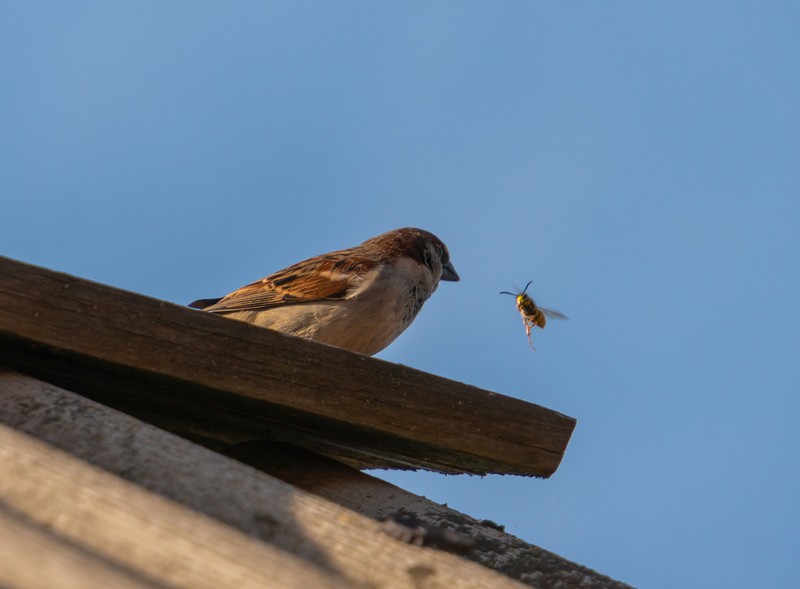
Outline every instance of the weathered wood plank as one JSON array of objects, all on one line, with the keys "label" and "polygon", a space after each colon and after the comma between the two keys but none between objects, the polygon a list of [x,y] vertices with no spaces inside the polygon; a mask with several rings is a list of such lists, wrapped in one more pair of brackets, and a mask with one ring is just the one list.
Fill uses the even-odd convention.
[{"label": "weathered wood plank", "polygon": [[631,589],[630,586],[506,533],[502,526],[485,520],[478,520],[465,514],[417,495],[329,458],[289,445],[278,446],[267,442],[248,442],[229,449],[226,454],[295,486],[377,520],[410,516],[436,528],[453,530],[473,540],[472,547],[464,557],[538,589]]},{"label": "weathered wood plank", "polygon": [[217,589],[222,586],[258,589],[269,587],[304,589],[308,587],[345,588],[359,585],[343,581],[337,571],[324,571],[311,563],[249,537],[203,516],[92,467],[8,427],[0,425],[0,500],[12,509],[69,541],[141,575],[170,586],[191,589]]},{"label": "weathered wood plank", "polygon": [[68,542],[18,516],[0,504],[0,587],[19,589],[166,589],[166,586],[149,581],[113,564],[108,560]]},{"label": "weathered wood plank", "polygon": [[424,468],[448,472],[515,474],[548,477],[560,464],[576,420],[539,406],[401,366],[182,307],[0,257],[0,361],[207,445],[268,438],[288,441],[368,467]]},{"label": "weathered wood plank", "polygon": [[[297,562],[308,563],[304,570],[328,581],[340,579],[349,587],[414,589],[521,588],[520,583],[448,553],[405,545],[382,533],[378,522],[303,491],[259,471],[90,400],[26,376],[0,372],[0,424],[0,461],[0,499],[28,517],[51,527],[58,534],[158,580],[189,587],[256,587],[254,574],[279,577],[289,583],[300,579]],[[305,578],[305,588],[330,586]],[[281,586],[261,579],[262,587]],[[221,580],[217,566],[230,576]],[[226,559],[234,572],[223,570]],[[49,447],[27,435],[46,441]],[[193,511],[171,502],[176,500]]]}]

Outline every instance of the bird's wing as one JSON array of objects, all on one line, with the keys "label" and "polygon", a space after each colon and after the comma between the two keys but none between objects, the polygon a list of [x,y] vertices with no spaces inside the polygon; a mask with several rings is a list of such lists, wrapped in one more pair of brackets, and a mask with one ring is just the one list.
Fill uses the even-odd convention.
[{"label": "bird's wing", "polygon": [[221,313],[249,310],[259,310],[282,305],[305,303],[324,300],[343,300],[360,285],[365,275],[376,268],[378,264],[374,259],[342,251],[305,260],[248,285],[244,286],[222,298],[216,303],[206,307],[206,311]]}]

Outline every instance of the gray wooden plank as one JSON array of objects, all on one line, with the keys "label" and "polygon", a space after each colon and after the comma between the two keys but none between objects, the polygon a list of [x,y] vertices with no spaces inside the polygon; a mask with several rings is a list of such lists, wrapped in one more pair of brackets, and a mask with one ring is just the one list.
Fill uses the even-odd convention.
[{"label": "gray wooden plank", "polygon": [[273,578],[281,579],[285,586],[323,587],[331,586],[399,588],[522,588],[517,582],[452,554],[402,544],[382,532],[378,522],[303,491],[248,466],[73,393],[23,375],[5,372],[0,373],[0,462],[0,501],[70,540],[154,578],[189,587],[277,587]]},{"label": "gray wooden plank", "polygon": [[[479,520],[449,507],[411,493],[387,482],[329,458],[294,446],[260,442],[247,442],[227,450],[227,454],[297,487],[377,520],[397,519],[402,522],[410,519],[417,520],[429,530],[453,532],[472,541],[469,550],[460,550],[458,545],[452,547],[465,557],[537,589],[631,589],[630,586],[507,533],[502,525],[486,520]],[[449,549],[447,538],[437,540],[442,532],[430,535],[438,546]]]},{"label": "gray wooden plank", "polygon": [[67,541],[15,514],[4,505],[0,504],[0,587],[19,589],[166,589],[166,585],[158,584],[116,565],[107,559]]}]

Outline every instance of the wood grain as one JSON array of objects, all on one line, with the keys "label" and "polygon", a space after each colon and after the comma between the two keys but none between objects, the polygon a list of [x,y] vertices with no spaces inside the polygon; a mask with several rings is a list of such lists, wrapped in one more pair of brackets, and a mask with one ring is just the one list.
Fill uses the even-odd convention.
[{"label": "wood grain", "polygon": [[423,468],[445,472],[514,474],[547,477],[557,470],[575,425],[575,419],[530,403],[387,362],[208,314],[0,257],[0,361],[212,447],[255,439],[280,439],[367,467]]},{"label": "wood grain", "polygon": [[0,504],[0,587],[19,589],[166,589],[165,585],[155,583],[112,563],[108,560],[63,539],[21,517]]},{"label": "wood grain", "polygon": [[341,589],[361,586],[354,582],[344,582],[336,571],[325,571],[308,561],[256,540],[188,509],[145,491],[112,475],[105,473],[5,426],[0,426],[0,501],[25,517],[68,541],[142,576],[169,586],[190,589],[217,589],[224,587],[260,589],[267,587],[302,589],[320,587]]},{"label": "wood grain", "polygon": [[[289,445],[278,446],[264,442],[248,442],[228,449],[228,455],[304,490],[376,520],[409,516],[437,529],[452,530],[472,539],[472,548],[462,556],[538,589],[631,589],[630,586],[507,533],[502,525],[486,520],[480,520],[415,494],[329,458]],[[542,484],[531,481],[531,487]],[[536,510],[535,505],[526,508]]]},{"label": "wood grain", "polygon": [[334,587],[404,589],[522,589],[520,584],[497,573],[448,553],[401,544],[380,531],[378,522],[296,488],[252,468],[83,397],[24,375],[0,373],[0,501],[56,534],[160,583],[186,588],[253,587]]}]

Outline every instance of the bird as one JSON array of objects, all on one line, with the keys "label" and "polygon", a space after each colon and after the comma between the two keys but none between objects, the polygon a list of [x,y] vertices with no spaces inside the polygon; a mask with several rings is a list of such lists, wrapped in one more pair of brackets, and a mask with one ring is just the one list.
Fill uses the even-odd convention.
[{"label": "bird", "polygon": [[374,355],[388,346],[412,323],[425,302],[433,293],[441,280],[455,282],[461,280],[451,261],[448,249],[438,237],[423,229],[408,227],[389,231],[365,241],[357,246],[319,255],[294,264],[238,289],[223,297],[192,301],[190,307],[367,355]]}]

